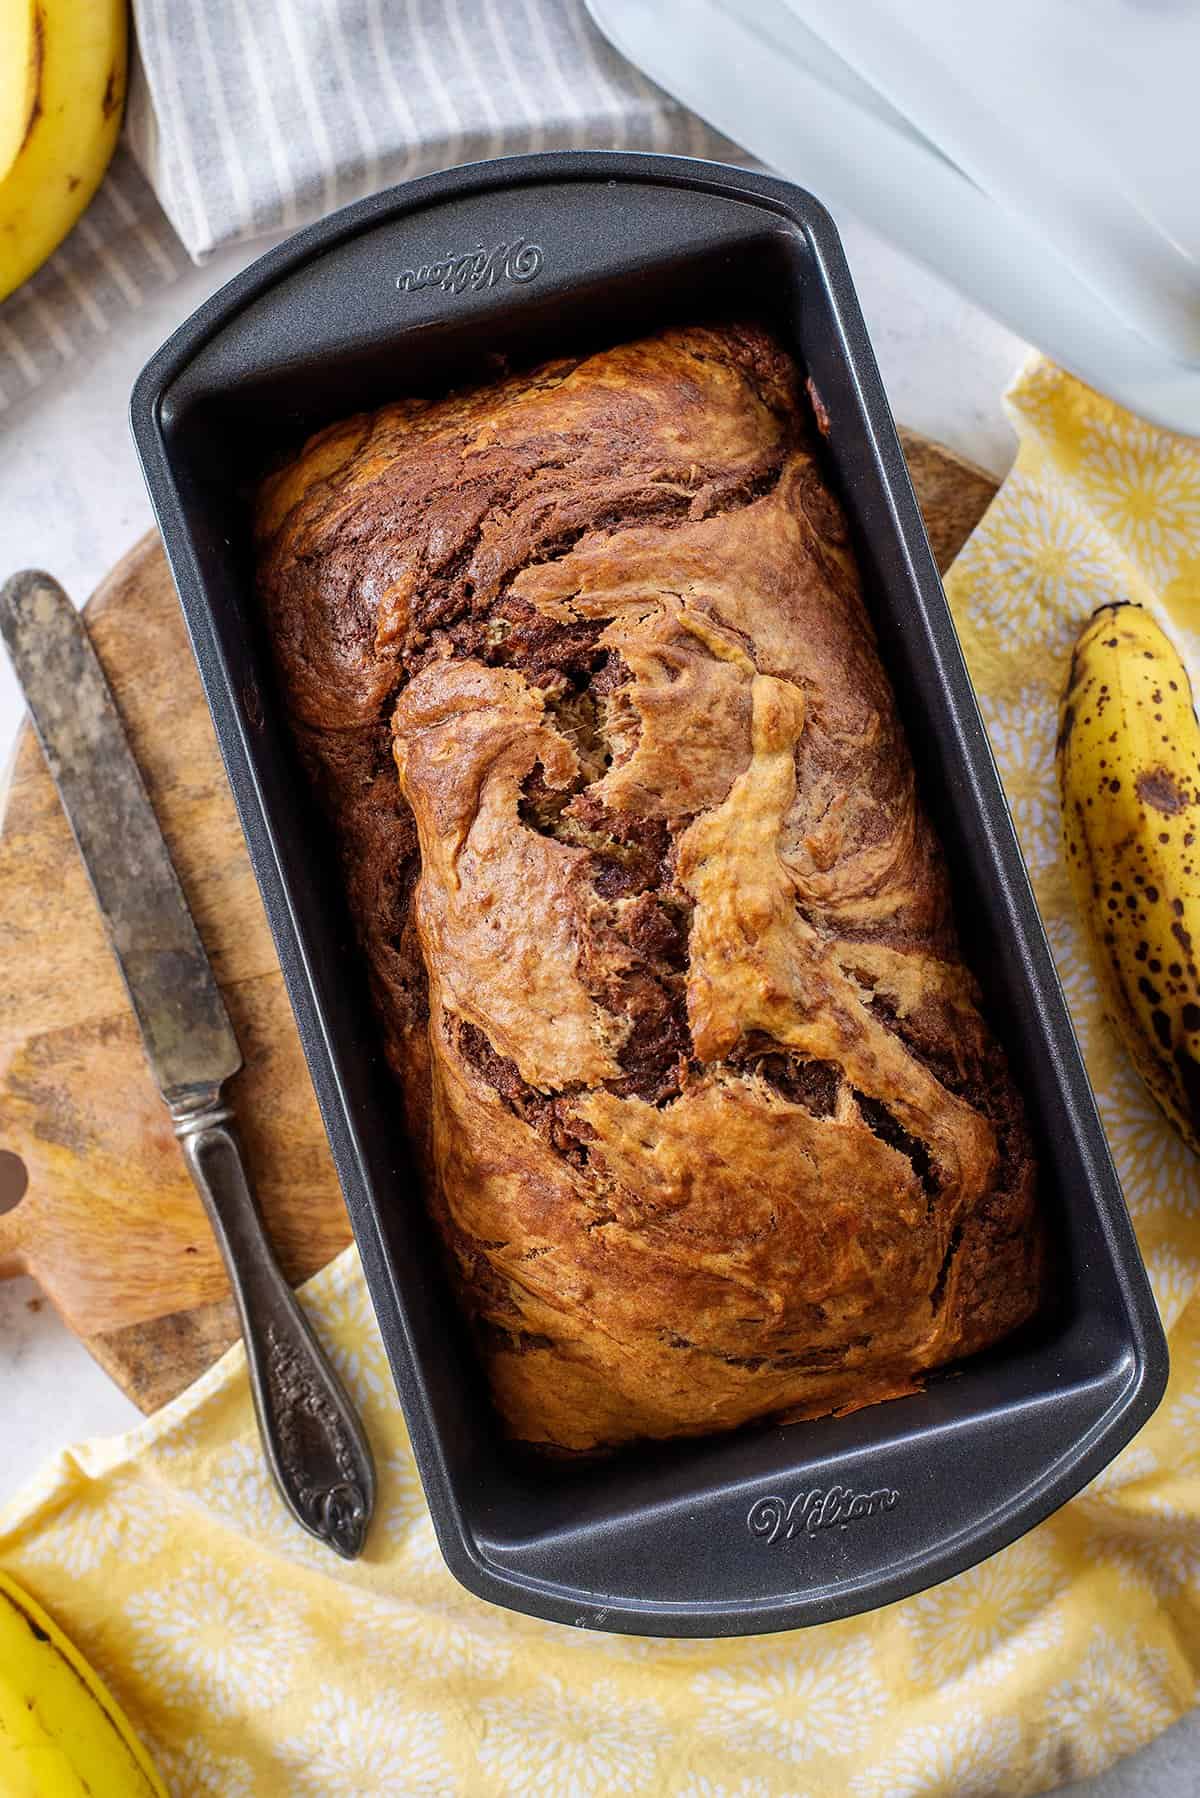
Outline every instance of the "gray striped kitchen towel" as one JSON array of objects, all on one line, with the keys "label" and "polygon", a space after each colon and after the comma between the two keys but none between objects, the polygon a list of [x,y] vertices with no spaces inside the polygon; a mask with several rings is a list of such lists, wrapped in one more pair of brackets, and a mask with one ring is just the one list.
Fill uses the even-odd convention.
[{"label": "gray striped kitchen towel", "polygon": [[0,411],[180,269],[183,249],[198,262],[223,245],[293,228],[371,191],[444,166],[513,152],[571,146],[650,149],[742,160],[739,152],[653,85],[611,48],[592,24],[582,0],[133,0],[136,41],[124,142],[92,208],[50,262],[0,307]]}]

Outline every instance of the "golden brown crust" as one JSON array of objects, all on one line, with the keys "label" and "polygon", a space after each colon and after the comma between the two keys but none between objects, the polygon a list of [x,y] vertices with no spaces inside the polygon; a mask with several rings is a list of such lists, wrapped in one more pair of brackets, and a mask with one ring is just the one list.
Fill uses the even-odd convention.
[{"label": "golden brown crust", "polygon": [[912,764],[863,605],[843,519],[815,463],[791,362],[759,329],[679,329],[434,403],[411,400],[331,428],[265,484],[259,504],[260,584],[297,739],[343,845],[350,895],[436,1215],[510,1432],[567,1451],[847,1408],[913,1390],[923,1372],[994,1340],[1027,1318],[1038,1301],[1043,1248],[1024,1116],[955,941],[943,858],[916,797]]}]

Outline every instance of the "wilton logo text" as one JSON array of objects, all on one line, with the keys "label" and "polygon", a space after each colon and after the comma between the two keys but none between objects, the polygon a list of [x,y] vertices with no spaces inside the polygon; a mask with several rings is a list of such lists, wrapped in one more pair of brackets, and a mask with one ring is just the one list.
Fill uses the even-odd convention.
[{"label": "wilton logo text", "polygon": [[460,294],[468,290],[478,292],[491,287],[505,279],[525,284],[535,278],[543,266],[543,252],[540,246],[519,238],[510,243],[500,243],[489,251],[480,243],[473,251],[449,255],[441,260],[403,270],[396,278],[396,286],[402,292],[413,292],[421,289],[436,287],[449,294]]},{"label": "wilton logo text", "polygon": [[899,1498],[899,1491],[883,1488],[867,1493],[855,1493],[849,1488],[836,1485],[827,1490],[819,1488],[797,1494],[790,1502],[774,1494],[755,1500],[747,1515],[746,1524],[751,1535],[771,1543],[789,1540],[799,1534],[811,1536],[822,1530],[848,1527],[850,1523],[878,1515],[894,1508]]}]

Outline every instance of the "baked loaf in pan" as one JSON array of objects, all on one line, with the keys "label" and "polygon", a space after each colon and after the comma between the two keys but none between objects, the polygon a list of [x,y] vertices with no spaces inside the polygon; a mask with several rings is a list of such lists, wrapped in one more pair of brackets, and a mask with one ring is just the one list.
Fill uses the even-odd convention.
[{"label": "baked loaf in pan", "polygon": [[1023,1110],[956,942],[943,856],[915,792],[913,768],[865,609],[841,511],[821,475],[795,365],[759,327],[681,328],[585,357],[563,359],[442,400],[407,399],[326,429],[262,486],[257,513],[260,588],[296,740],[340,842],[349,893],[426,1190],[510,1434],[568,1452],[844,1410],[915,1390],[922,1372],[991,1343],[1029,1317],[1038,1300],[1043,1252]]}]

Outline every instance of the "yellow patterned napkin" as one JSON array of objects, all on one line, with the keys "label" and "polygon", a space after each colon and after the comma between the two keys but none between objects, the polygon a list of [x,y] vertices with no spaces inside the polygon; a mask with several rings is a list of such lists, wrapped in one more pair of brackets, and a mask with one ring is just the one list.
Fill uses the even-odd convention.
[{"label": "yellow patterned napkin", "polygon": [[1057,695],[1077,625],[1101,600],[1133,596],[1159,611],[1200,677],[1200,443],[1144,426],[1043,361],[1020,375],[1008,399],[1021,442],[1016,467],[953,571],[948,589],[1172,1346],[1169,1394],[1150,1425],[1089,1490],[1020,1542],[958,1578],[871,1616],[817,1629],[732,1642],[668,1642],[592,1635],[510,1614],[466,1595],[441,1565],[357,1260],[350,1250],[305,1289],[312,1316],[364,1413],[381,1465],[380,1509],[365,1561],[349,1568],[301,1535],[274,1496],[257,1443],[240,1348],[132,1435],[61,1456],[0,1520],[0,1561],[68,1627],[151,1742],[177,1798],[321,1798],[464,1794],[472,1798],[605,1798],[621,1792],[681,1798],[984,1798],[1034,1793],[1103,1766],[1151,1738],[1195,1700],[1200,1650],[1200,1168],[1160,1119],[1103,1019],[1058,854],[1053,742]]}]

